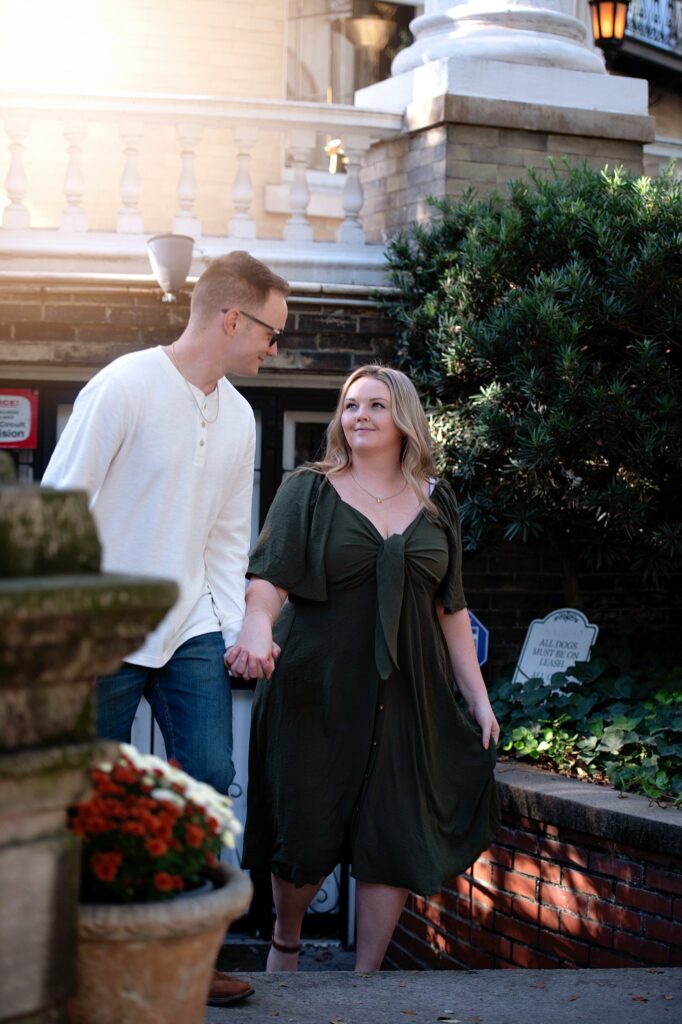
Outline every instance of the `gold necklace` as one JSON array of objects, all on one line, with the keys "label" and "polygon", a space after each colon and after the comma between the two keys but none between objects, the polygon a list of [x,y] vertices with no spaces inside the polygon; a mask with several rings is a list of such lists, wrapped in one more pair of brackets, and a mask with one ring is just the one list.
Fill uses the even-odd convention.
[{"label": "gold necklace", "polygon": [[377,504],[380,504],[402,494],[406,488],[407,484],[407,480],[405,480],[401,489],[393,494],[383,497],[378,497],[370,492],[362,485],[358,482],[353,473],[352,470],[349,470],[351,477],[357,486],[369,496],[375,500]]},{"label": "gold necklace", "polygon": [[182,372],[179,366],[174,350],[174,342],[170,347],[170,352],[174,365],[182,377],[195,404],[199,412],[202,422],[202,426],[209,425],[215,423],[218,417],[220,409],[220,397],[219,382],[216,383],[217,393],[217,407],[215,416],[211,419],[207,418],[201,406],[197,400],[191,385]]}]

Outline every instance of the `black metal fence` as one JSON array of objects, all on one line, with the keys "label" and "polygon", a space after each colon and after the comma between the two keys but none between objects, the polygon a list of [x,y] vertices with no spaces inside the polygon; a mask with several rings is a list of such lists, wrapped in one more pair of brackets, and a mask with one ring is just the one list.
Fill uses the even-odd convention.
[{"label": "black metal fence", "polygon": [[628,13],[627,34],[633,38],[673,52],[682,56],[682,0],[632,0]]}]

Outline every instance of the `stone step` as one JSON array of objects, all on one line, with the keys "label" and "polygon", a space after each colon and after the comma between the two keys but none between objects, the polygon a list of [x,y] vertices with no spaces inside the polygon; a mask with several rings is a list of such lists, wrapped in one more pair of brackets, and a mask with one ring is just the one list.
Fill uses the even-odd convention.
[{"label": "stone step", "polygon": [[505,970],[353,973],[345,971],[321,973],[273,974],[254,973],[239,975],[252,982],[256,994],[240,1006],[221,1009],[207,1007],[206,1024],[360,1024],[677,1024],[682,1018],[682,968],[641,968],[604,970]]}]

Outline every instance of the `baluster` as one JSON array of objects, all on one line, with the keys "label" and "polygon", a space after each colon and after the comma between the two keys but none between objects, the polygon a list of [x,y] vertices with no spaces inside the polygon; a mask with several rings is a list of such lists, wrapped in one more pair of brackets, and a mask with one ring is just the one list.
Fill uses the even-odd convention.
[{"label": "baluster", "polygon": [[65,231],[83,232],[87,230],[87,219],[81,205],[85,189],[85,180],[82,167],[82,145],[87,133],[87,128],[84,123],[72,121],[65,121],[63,131],[67,146],[68,162],[64,182],[64,191],[67,203],[61,217],[60,230]]},{"label": "baluster", "polygon": [[202,129],[196,125],[180,124],[177,128],[177,135],[180,146],[181,171],[177,187],[177,193],[179,209],[173,220],[173,232],[188,235],[196,238],[201,236],[201,224],[194,211],[194,206],[198,193],[194,164],[196,156],[196,149],[202,137]]},{"label": "baluster", "polygon": [[358,135],[349,135],[343,141],[343,146],[347,161],[346,169],[347,173],[342,202],[345,218],[338,230],[336,236],[337,242],[351,244],[364,244],[365,240],[364,232],[360,223],[360,214],[364,201],[364,195],[360,179],[360,171],[362,163],[370,145],[369,137]]},{"label": "baluster", "polygon": [[316,132],[307,130],[295,130],[290,133],[289,149],[294,171],[289,197],[292,214],[284,229],[284,240],[296,242],[307,242],[313,240],[313,229],[306,215],[310,199],[310,193],[307,182],[307,169],[311,161],[316,143]]},{"label": "baluster", "polygon": [[228,224],[228,236],[243,239],[252,239],[256,237],[256,225],[249,213],[254,193],[251,177],[251,152],[255,145],[258,135],[257,129],[250,128],[245,126],[239,126],[233,129],[233,137],[236,149],[237,161],[237,171],[232,188],[231,195],[234,208],[234,213]]},{"label": "baluster", "polygon": [[11,140],[9,148],[10,156],[10,163],[8,172],[5,182],[9,202],[3,210],[2,227],[8,229],[27,229],[30,225],[30,220],[28,208],[23,201],[27,192],[27,177],[24,165],[24,140],[29,132],[30,122],[25,116],[10,116],[5,119],[5,126],[7,133]]},{"label": "baluster", "polygon": [[144,230],[142,214],[139,209],[139,200],[141,192],[140,178],[137,162],[140,144],[144,133],[135,126],[123,125],[121,129],[121,139],[124,145],[123,153],[125,162],[121,179],[120,192],[122,206],[117,218],[117,231],[123,233],[139,233]]}]

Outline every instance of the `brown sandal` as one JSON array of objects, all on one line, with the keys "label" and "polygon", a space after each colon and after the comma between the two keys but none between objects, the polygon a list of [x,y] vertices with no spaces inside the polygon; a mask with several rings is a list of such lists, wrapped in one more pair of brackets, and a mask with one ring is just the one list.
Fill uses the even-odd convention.
[{"label": "brown sandal", "polygon": [[273,930],[271,941],[272,947],[277,951],[284,954],[295,955],[300,953],[301,948],[301,944],[293,946],[286,945],[279,942],[275,939]]}]

